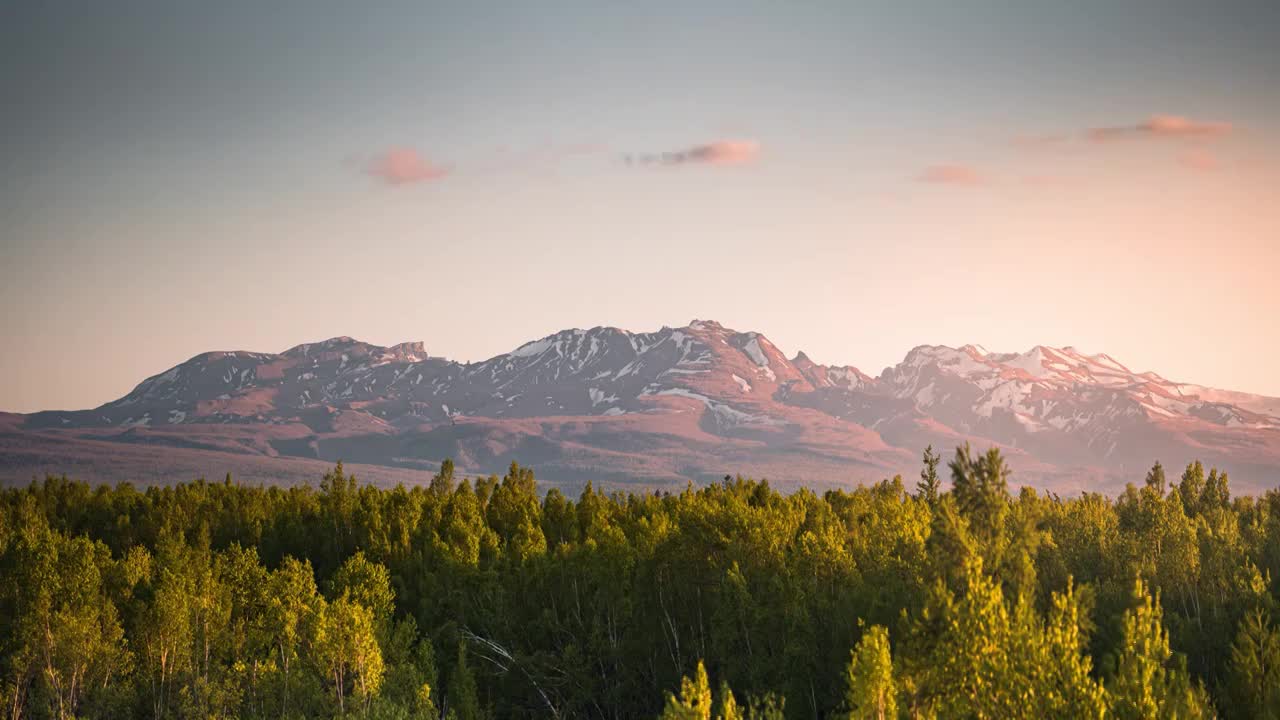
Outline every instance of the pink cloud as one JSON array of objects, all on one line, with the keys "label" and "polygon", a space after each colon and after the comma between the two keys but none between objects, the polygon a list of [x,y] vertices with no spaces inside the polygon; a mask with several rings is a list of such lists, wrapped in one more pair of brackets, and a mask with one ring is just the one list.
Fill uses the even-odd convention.
[{"label": "pink cloud", "polygon": [[1169,115],[1154,115],[1137,125],[1094,128],[1087,131],[1087,136],[1092,140],[1101,142],[1111,140],[1137,138],[1209,138],[1221,136],[1232,132],[1233,127],[1230,123],[1214,121],[1210,122],[1194,120],[1183,116]]},{"label": "pink cloud", "polygon": [[917,177],[919,181],[928,183],[963,186],[973,186],[983,184],[986,180],[976,169],[968,165],[954,164],[940,164],[928,167]]},{"label": "pink cloud", "polygon": [[624,158],[628,164],[649,165],[653,164],[664,165],[680,165],[692,163],[701,163],[717,165],[731,165],[747,163],[754,159],[759,152],[760,146],[757,141],[724,139],[690,147],[683,150],[651,154],[629,155]]},{"label": "pink cloud", "polygon": [[439,179],[448,173],[448,169],[431,163],[416,150],[411,148],[400,147],[389,149],[374,159],[367,167],[368,174],[390,185],[406,185]]},{"label": "pink cloud", "polygon": [[736,164],[750,161],[758,154],[759,143],[752,141],[724,140],[712,143],[700,149],[701,160],[714,164]]}]

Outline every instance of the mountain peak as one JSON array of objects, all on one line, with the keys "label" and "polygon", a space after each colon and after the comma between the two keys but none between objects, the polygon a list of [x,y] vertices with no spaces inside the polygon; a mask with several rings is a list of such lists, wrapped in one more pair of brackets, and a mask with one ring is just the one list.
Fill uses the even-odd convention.
[{"label": "mountain peak", "polygon": [[423,341],[412,341],[397,344],[388,348],[386,354],[391,357],[408,362],[417,362],[427,359],[428,355]]},{"label": "mountain peak", "polygon": [[349,336],[336,336],[325,340],[317,342],[300,344],[288,349],[282,354],[286,356],[305,356],[315,352],[322,352],[331,351],[340,348],[366,344]]},{"label": "mountain peak", "polygon": [[686,328],[695,331],[722,331],[726,329],[722,324],[714,320],[703,320],[695,318],[689,322]]}]

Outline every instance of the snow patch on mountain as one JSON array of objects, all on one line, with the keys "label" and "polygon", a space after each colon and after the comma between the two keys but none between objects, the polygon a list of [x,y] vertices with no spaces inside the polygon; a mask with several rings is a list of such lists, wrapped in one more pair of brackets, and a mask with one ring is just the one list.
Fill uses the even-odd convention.
[{"label": "snow patch on mountain", "polygon": [[605,403],[616,403],[619,397],[615,394],[608,394],[596,387],[593,387],[588,389],[589,398],[593,407]]},{"label": "snow patch on mountain", "polygon": [[759,337],[753,335],[749,341],[743,346],[743,351],[757,366],[766,367],[770,364],[760,344]]},{"label": "snow patch on mountain", "polygon": [[699,401],[711,412],[715,421],[720,428],[725,430],[744,425],[760,424],[771,425],[780,425],[785,423],[765,415],[746,412],[717,401],[706,396],[683,388],[668,388],[652,394],[659,396],[676,396]]}]

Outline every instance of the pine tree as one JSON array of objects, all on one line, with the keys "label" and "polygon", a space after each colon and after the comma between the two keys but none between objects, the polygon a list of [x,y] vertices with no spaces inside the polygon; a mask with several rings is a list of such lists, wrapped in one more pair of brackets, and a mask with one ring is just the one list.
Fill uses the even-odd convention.
[{"label": "pine tree", "polygon": [[1217,468],[1211,468],[1200,496],[1199,506],[1202,512],[1228,507],[1230,501],[1229,482],[1227,472],[1218,472]]},{"label": "pine tree", "polygon": [[1203,464],[1197,460],[1188,464],[1176,489],[1181,499],[1183,508],[1188,517],[1193,517],[1199,513],[1201,500],[1206,482]]},{"label": "pine tree", "polygon": [[867,630],[858,644],[851,652],[852,657],[846,671],[846,685],[845,702],[848,711],[847,720],[883,720],[897,718],[897,699],[891,659],[888,632],[883,626],[875,625]]},{"label": "pine tree", "polygon": [[940,488],[940,482],[937,469],[942,457],[935,452],[930,443],[925,450],[923,454],[924,469],[920,473],[921,479],[917,484],[917,497],[923,500],[932,508],[936,506]]},{"label": "pine tree", "polygon": [[1168,634],[1164,627],[1158,594],[1154,599],[1141,580],[1135,580],[1132,595],[1134,604],[1123,616],[1121,645],[1115,656],[1113,673],[1107,685],[1112,715],[1120,720],[1141,720],[1170,717],[1183,718],[1210,717],[1212,713],[1202,690],[1193,685],[1183,662],[1171,653]]},{"label": "pine tree", "polygon": [[[1010,472],[998,448],[992,447],[984,454],[975,458],[968,443],[957,449],[955,458],[949,465],[953,479],[952,495],[960,513],[967,522],[968,529],[982,557],[984,567],[990,572],[999,574],[1004,568],[1007,551],[1010,546],[1006,521],[1010,512],[1010,498],[1008,490],[1008,479]],[[1023,546],[1029,551],[1031,546]]]},{"label": "pine tree", "polygon": [[459,720],[482,720],[483,716],[481,709],[476,682],[468,664],[466,646],[460,641],[457,648],[457,656],[455,665],[450,675],[447,701],[450,715]]},{"label": "pine tree", "polygon": [[982,558],[974,556],[965,562],[964,587],[956,593],[939,581],[913,627],[901,686],[910,695],[913,715],[986,718],[1025,717],[1102,718],[1105,713],[1104,691],[1090,675],[1090,665],[1079,630],[1079,601],[1070,584],[1066,592],[1054,594],[1048,620],[1043,619],[1025,593],[1007,602],[999,583],[982,571]]},{"label": "pine tree", "polygon": [[448,495],[453,492],[455,483],[454,478],[455,469],[453,461],[447,457],[441,464],[439,472],[433,476],[429,484],[429,488],[432,493],[440,498]]},{"label": "pine tree", "polygon": [[1049,615],[1044,627],[1042,661],[1038,663],[1041,674],[1036,694],[1043,709],[1041,714],[1048,717],[1075,718],[1103,718],[1107,712],[1105,690],[1091,675],[1092,663],[1090,656],[1085,653],[1086,636],[1080,630],[1088,609],[1082,611],[1081,600],[1072,579],[1068,578],[1066,591],[1053,593]]},{"label": "pine tree", "polygon": [[1271,623],[1265,611],[1259,609],[1249,613],[1242,620],[1234,643],[1231,650],[1230,673],[1234,709],[1239,717],[1257,718],[1263,720],[1280,720],[1280,633]]},{"label": "pine tree", "polygon": [[708,676],[703,662],[699,661],[693,678],[683,677],[679,695],[668,693],[666,702],[660,720],[784,720],[785,701],[771,694],[755,697],[744,707],[739,705],[727,682],[721,681],[717,694],[712,693]]},{"label": "pine tree", "polygon": [[708,677],[704,664],[699,660],[693,680],[687,677],[682,678],[679,696],[668,694],[666,704],[660,720],[710,720],[713,700]]},{"label": "pine tree", "polygon": [[716,705],[715,716],[716,720],[745,720],[742,711],[738,706],[736,699],[727,682],[722,680],[720,684]]},{"label": "pine tree", "polygon": [[1002,533],[1009,503],[1008,482],[1009,471],[998,448],[991,448],[984,454],[976,458],[972,456],[970,448],[968,444],[957,449],[955,458],[949,465],[953,478],[953,490],[959,509],[968,519],[972,528],[979,540],[989,545]]},{"label": "pine tree", "polygon": [[1167,483],[1164,468],[1160,462],[1156,461],[1153,466],[1148,472],[1145,479],[1145,486],[1149,488],[1160,497],[1164,497],[1167,491]]}]

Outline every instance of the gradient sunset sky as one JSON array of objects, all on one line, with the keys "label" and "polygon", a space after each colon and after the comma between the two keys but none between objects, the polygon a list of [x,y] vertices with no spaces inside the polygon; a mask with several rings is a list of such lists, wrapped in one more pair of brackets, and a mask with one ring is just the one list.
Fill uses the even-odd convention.
[{"label": "gradient sunset sky", "polygon": [[0,294],[5,347],[0,356],[0,410],[77,409],[120,397],[142,379],[209,349],[273,351],[342,334],[381,344],[422,339],[431,353],[478,361],[559,329],[608,325],[645,331],[702,318],[767,334],[782,350],[877,373],[916,345],[979,343],[994,351],[1023,351],[1036,344],[1073,345],[1178,380],[1280,396],[1280,2],[852,2],[684,3],[19,2],[0,5]]}]

